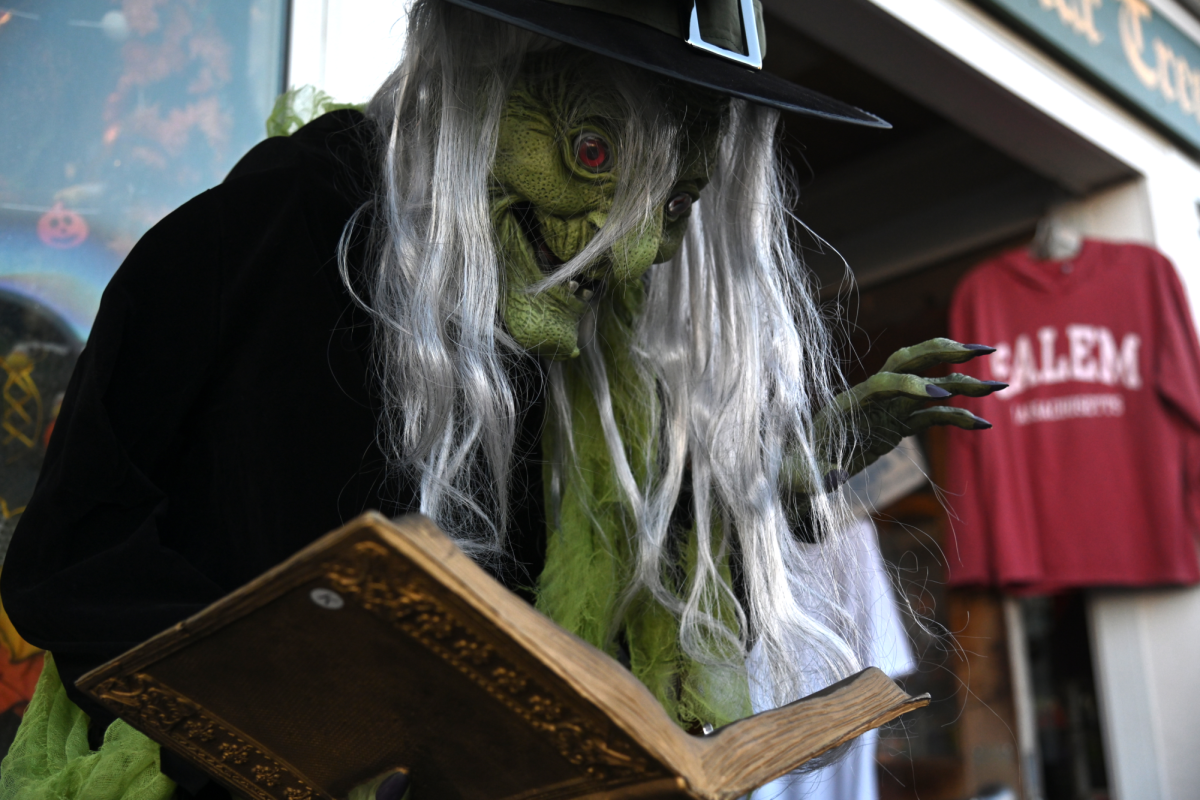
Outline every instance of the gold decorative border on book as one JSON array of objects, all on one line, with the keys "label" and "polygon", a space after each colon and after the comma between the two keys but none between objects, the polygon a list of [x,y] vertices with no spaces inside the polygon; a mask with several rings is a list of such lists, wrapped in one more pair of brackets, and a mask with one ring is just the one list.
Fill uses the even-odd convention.
[{"label": "gold decorative border on book", "polygon": [[633,741],[613,730],[609,735],[586,715],[557,699],[554,692],[483,639],[435,594],[428,576],[388,556],[389,550],[377,542],[365,541],[355,544],[352,551],[326,563],[324,571],[333,588],[414,638],[539,731],[548,735],[564,758],[593,780],[608,783],[641,780],[665,773],[640,753]]},{"label": "gold decorative border on book", "polygon": [[254,740],[241,735],[222,720],[145,672],[107,678],[91,691],[124,719],[135,718],[138,727],[156,739],[183,750],[212,773],[219,775],[249,800],[316,800],[329,796],[298,774],[294,768],[274,757]]}]

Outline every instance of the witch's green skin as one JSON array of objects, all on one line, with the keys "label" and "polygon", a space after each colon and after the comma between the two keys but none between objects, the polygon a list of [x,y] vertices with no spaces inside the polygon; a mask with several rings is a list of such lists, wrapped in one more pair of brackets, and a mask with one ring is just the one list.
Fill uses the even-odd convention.
[{"label": "witch's green skin", "polygon": [[[832,490],[896,447],[903,438],[919,433],[935,425],[949,425],[966,430],[990,429],[992,424],[964,409],[947,406],[926,407],[927,402],[955,396],[982,397],[1006,387],[1004,383],[981,380],[955,373],[939,378],[920,377],[917,373],[942,364],[959,364],[994,351],[991,347],[958,343],[944,338],[938,338],[894,352],[879,372],[835,398],[835,402],[818,413],[815,422],[815,437],[821,460],[819,472],[823,477],[823,486],[813,486],[805,476],[810,472],[797,466],[790,470],[793,493],[802,496]],[[839,415],[850,433],[840,450],[829,443],[831,423]]]},{"label": "witch's green skin", "polygon": [[[620,113],[605,107],[602,94],[584,94],[575,82],[544,66],[540,74],[556,76],[536,82],[527,77],[519,81],[504,107],[493,174],[492,216],[507,269],[503,318],[508,332],[527,350],[555,361],[573,358],[579,355],[578,325],[590,305],[600,304],[603,291],[640,278],[652,264],[668,261],[680,248],[688,221],[690,202],[677,214],[680,199],[696,201],[708,181],[719,132],[719,103],[707,113],[694,114],[679,154],[682,167],[662,209],[645,226],[630,233],[582,275],[578,286],[562,285],[534,294],[528,290],[550,271],[578,254],[608,219],[620,173],[621,157],[612,129]],[[963,363],[991,349],[938,338],[894,353],[881,372],[843,394],[817,416],[815,429],[823,486],[812,486],[806,468],[785,469],[792,493],[803,496],[832,489],[895,447],[901,439],[935,425],[950,425],[971,430],[991,426],[963,409],[942,406],[925,408],[927,402],[955,395],[984,396],[1004,386],[960,375],[925,379],[915,374],[939,364]],[[596,137],[610,149],[600,169],[581,160],[580,137]],[[826,434],[835,415],[843,415],[852,433],[842,451],[833,453]]]},{"label": "witch's green skin", "polygon": [[[528,290],[548,272],[577,255],[605,223],[611,210],[622,163],[612,121],[615,115],[598,100],[571,95],[569,83],[557,97],[544,86],[531,87],[527,79],[520,82],[508,98],[500,128],[493,174],[492,216],[507,268],[503,317],[507,330],[524,349],[557,361],[578,356],[578,326],[590,303],[599,303],[603,283],[612,284],[638,280],[652,264],[670,260],[681,246],[692,202],[708,182],[708,168],[717,144],[719,114],[696,115],[679,153],[681,169],[656,216],[618,241],[605,257],[578,278],[579,287],[561,285],[533,295]],[[582,136],[607,146],[608,162],[597,168],[582,163],[577,153]],[[560,120],[577,119],[568,129]]]}]

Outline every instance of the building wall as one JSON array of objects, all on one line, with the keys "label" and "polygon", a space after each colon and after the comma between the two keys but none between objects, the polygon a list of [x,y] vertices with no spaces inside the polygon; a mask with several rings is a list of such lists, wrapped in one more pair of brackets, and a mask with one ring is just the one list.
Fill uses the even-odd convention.
[{"label": "building wall", "polygon": [[[1190,297],[1194,317],[1200,307],[1200,218],[1196,215],[1200,193],[1200,167],[1192,157],[1012,31],[965,0],[869,0],[875,5],[1033,108],[1124,163],[1143,176],[1138,180],[1106,190],[1055,211],[1092,236],[1151,243],[1174,260]],[[1089,604],[1114,798],[1118,800],[1182,800],[1193,797],[1200,782],[1200,762],[1194,755],[1200,743],[1192,711],[1200,706],[1200,636],[1200,589],[1097,593]],[[1037,142],[1016,142],[1013,149],[1037,148]]]}]

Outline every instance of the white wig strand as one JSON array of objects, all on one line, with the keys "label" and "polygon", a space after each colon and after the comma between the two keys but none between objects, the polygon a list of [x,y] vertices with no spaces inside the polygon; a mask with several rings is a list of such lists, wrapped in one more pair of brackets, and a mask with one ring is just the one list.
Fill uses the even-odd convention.
[{"label": "white wig strand", "polygon": [[508,470],[515,439],[514,394],[503,365],[518,350],[497,321],[503,272],[491,228],[488,185],[503,104],[532,36],[440,2],[420,2],[411,10],[405,58],[369,103],[367,113],[385,136],[382,182],[373,209],[379,227],[373,247],[376,268],[369,276],[367,305],[376,323],[375,361],[382,391],[381,443],[400,481],[417,480],[420,490],[420,510],[455,533],[464,549],[481,558],[492,558],[502,547],[507,520]]},{"label": "white wig strand", "polygon": [[[668,607],[679,602],[661,580],[669,526],[687,464],[691,471],[693,512],[699,544],[697,569],[679,613],[682,645],[692,657],[709,663],[727,661],[731,643],[743,654],[752,637],[761,647],[775,700],[784,703],[861,669],[862,645],[835,573],[844,554],[840,536],[852,520],[840,493],[812,497],[811,534],[820,544],[802,544],[790,528],[780,487],[784,456],[800,454],[814,485],[822,485],[818,465],[828,454],[815,452],[810,433],[813,415],[844,387],[835,365],[831,335],[810,293],[804,268],[790,239],[792,195],[776,149],[778,112],[735,99],[731,104],[713,179],[694,208],[684,246],[676,259],[651,270],[647,302],[637,328],[639,361],[663,401],[659,478],[639,520],[636,576],[631,592],[644,587]],[[728,630],[716,613],[719,596],[729,592],[713,553],[736,553],[745,588],[740,631]],[[623,458],[624,448],[613,436],[607,439],[614,461]],[[834,430],[833,452],[839,452],[845,430]],[[713,531],[724,532],[725,541],[709,543]]]},{"label": "white wig strand", "polygon": [[[812,498],[812,529],[819,544],[798,543],[786,520],[780,476],[785,454],[801,454],[812,485],[822,485],[810,430],[813,413],[842,388],[835,370],[830,336],[806,286],[804,269],[790,241],[790,198],[775,147],[778,113],[740,101],[732,101],[712,182],[695,208],[681,254],[649,272],[647,301],[636,327],[637,363],[651,410],[659,397],[657,463],[631,468],[613,412],[603,359],[586,318],[579,341],[620,488],[637,529],[605,533],[634,537],[635,573],[628,597],[644,588],[679,616],[683,649],[695,659],[741,669],[751,640],[760,643],[776,700],[785,702],[860,669],[859,644],[830,565],[850,516],[837,493]],[[500,321],[505,274],[489,211],[489,182],[502,110],[526,53],[558,46],[532,34],[437,0],[417,0],[410,14],[405,58],[367,108],[386,141],[378,198],[364,210],[377,218],[366,306],[376,322],[376,369],[383,399],[381,443],[400,480],[420,482],[420,507],[478,559],[494,559],[504,552],[516,409],[505,363],[524,356]],[[608,221],[582,253],[549,276],[534,291],[569,280],[636,226],[654,218],[675,178],[674,144],[683,129],[650,101],[663,81],[606,61],[619,76],[618,90],[629,113],[617,145],[626,166]],[[689,465],[700,561],[682,600],[661,581],[673,556],[666,538],[679,494]],[[548,410],[561,433],[552,465],[551,506],[572,474],[571,410],[560,365],[551,365]],[[738,560],[744,577],[745,603],[739,603],[718,571],[723,552]],[[736,630],[717,614],[721,596],[735,600]],[[343,275],[350,284],[345,243],[341,255]],[[649,484],[639,487],[634,474],[651,474]]]}]

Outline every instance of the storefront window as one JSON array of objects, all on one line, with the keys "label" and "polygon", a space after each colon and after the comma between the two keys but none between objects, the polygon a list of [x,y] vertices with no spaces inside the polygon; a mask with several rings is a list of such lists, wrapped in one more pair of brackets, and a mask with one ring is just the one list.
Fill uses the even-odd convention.
[{"label": "storefront window", "polygon": [[1101,735],[1085,597],[1081,592],[1065,592],[1053,595],[1022,598],[1021,604],[1029,656],[1033,698],[1037,719],[1038,748],[1041,764],[1041,780],[1045,797],[1084,800],[1107,800],[1109,795],[1105,757]]},{"label": "storefront window", "polygon": [[[220,181],[241,155],[261,138],[275,97],[282,91],[287,0],[55,0],[0,0],[0,144],[0,380],[0,559],[32,490],[76,354],[87,339],[105,285],[140,237],[174,208]],[[0,711],[0,754],[5,750],[40,668],[37,655],[17,638],[6,616],[0,615]]]}]

